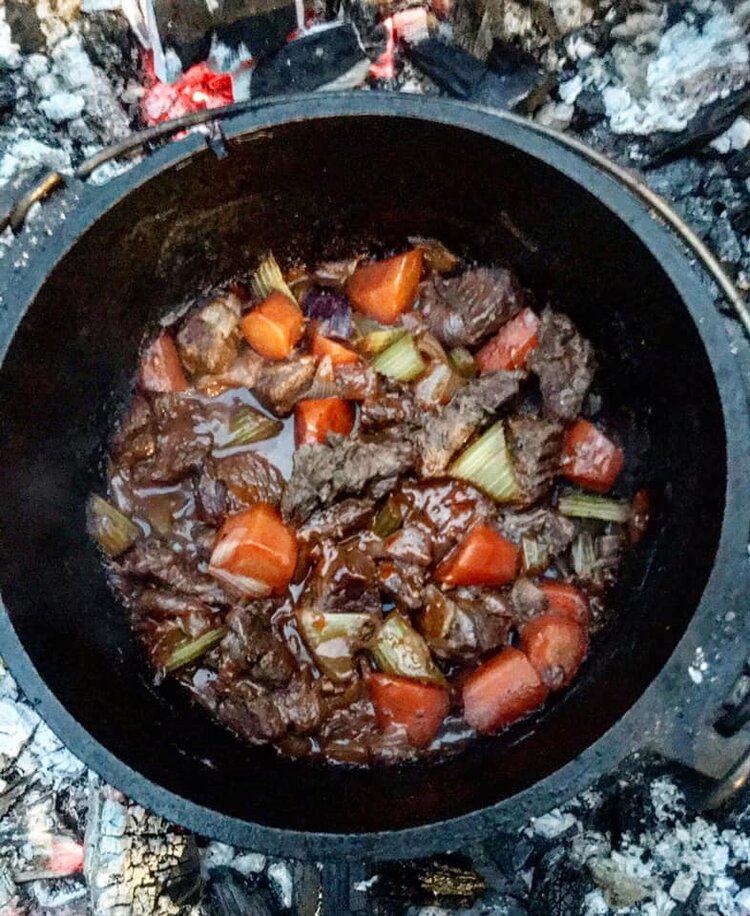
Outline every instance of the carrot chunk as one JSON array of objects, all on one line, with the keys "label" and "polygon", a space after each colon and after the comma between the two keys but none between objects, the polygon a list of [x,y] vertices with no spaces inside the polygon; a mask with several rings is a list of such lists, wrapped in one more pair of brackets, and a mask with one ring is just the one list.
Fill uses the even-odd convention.
[{"label": "carrot chunk", "polygon": [[502,370],[507,371],[523,367],[530,352],[538,346],[538,331],[541,319],[529,308],[524,308],[512,319],[503,326],[477,353],[475,359],[476,365],[480,373]]},{"label": "carrot chunk", "polygon": [[142,360],[139,373],[139,385],[145,391],[162,393],[173,392],[179,392],[187,390],[188,386],[175,343],[171,336],[165,332],[160,335],[149,347]]},{"label": "carrot chunk", "polygon": [[379,727],[384,729],[392,725],[400,725],[405,729],[409,742],[415,747],[420,748],[428,746],[437,734],[448,712],[450,704],[448,690],[444,687],[383,673],[374,673],[368,679],[368,688]]},{"label": "carrot chunk", "polygon": [[251,347],[263,357],[272,360],[281,360],[288,357],[302,336],[304,324],[304,317],[297,304],[280,292],[274,290],[265,300],[241,319],[241,327],[243,335]]},{"label": "carrot chunk", "polygon": [[333,366],[351,364],[359,362],[359,357],[357,353],[348,347],[322,335],[317,331],[313,334],[311,352],[318,360],[328,356]]},{"label": "carrot chunk", "polygon": [[504,647],[501,652],[483,664],[468,676],[463,683],[462,696],[465,718],[469,725],[480,732],[489,733],[508,726],[532,712],[544,703],[548,690],[525,654],[521,651],[512,647]]},{"label": "carrot chunk", "polygon": [[347,282],[346,291],[351,303],[357,310],[383,324],[392,324],[413,305],[417,295],[422,265],[422,253],[418,250],[413,250],[385,260],[361,265],[354,272]]},{"label": "carrot chunk", "polygon": [[580,419],[567,431],[561,463],[561,472],[568,479],[582,488],[602,493],[608,491],[614,484],[622,468],[624,461],[624,452],[588,420]]},{"label": "carrot chunk", "polygon": [[573,585],[558,581],[548,580],[539,584],[539,588],[547,598],[549,612],[568,619],[586,628],[590,622],[590,611],[588,599],[582,591]]},{"label": "carrot chunk", "polygon": [[435,570],[434,576],[437,581],[452,587],[472,585],[494,587],[506,585],[515,579],[519,565],[519,551],[516,545],[506,539],[490,526],[485,524],[478,524],[458,546]]},{"label": "carrot chunk", "polygon": [[355,413],[354,408],[350,402],[339,398],[328,398],[316,400],[303,400],[296,404],[294,418],[296,447],[313,442],[325,443],[329,431],[347,436],[352,431],[355,420]]},{"label": "carrot chunk", "polygon": [[551,690],[558,690],[571,682],[586,655],[588,642],[586,632],[582,626],[570,619],[556,614],[544,614],[531,620],[521,631],[521,645],[529,660],[544,684]]}]

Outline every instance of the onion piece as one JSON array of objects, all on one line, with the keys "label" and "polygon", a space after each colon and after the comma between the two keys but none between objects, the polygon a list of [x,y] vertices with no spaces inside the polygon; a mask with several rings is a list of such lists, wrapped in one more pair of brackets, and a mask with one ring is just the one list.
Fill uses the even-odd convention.
[{"label": "onion piece", "polygon": [[420,407],[431,409],[437,406],[444,406],[449,402],[458,389],[464,384],[464,380],[455,373],[447,363],[433,362],[428,370],[415,386],[415,398]]},{"label": "onion piece", "polygon": [[163,667],[165,672],[172,672],[195,662],[212,649],[223,639],[227,632],[227,627],[220,627],[209,631],[195,638],[179,644],[169,655]]},{"label": "onion piece", "polygon": [[140,530],[129,518],[100,496],[92,494],[89,499],[87,507],[87,527],[90,534],[110,557],[115,557],[121,554],[131,546],[140,534]]},{"label": "onion piece", "polygon": [[578,578],[586,583],[591,581],[596,569],[597,557],[593,538],[589,532],[585,531],[580,533],[574,542],[571,549],[571,556],[575,573]]},{"label": "onion piece", "polygon": [[308,606],[296,608],[296,618],[299,631],[321,671],[337,683],[351,679],[354,673],[354,653],[372,638],[378,622],[373,615],[368,613],[330,613],[322,612]]},{"label": "onion piece", "polygon": [[426,642],[401,614],[395,611],[390,613],[369,648],[370,652],[382,671],[392,675],[441,684],[445,684],[445,677],[435,663]]},{"label": "onion piece", "polygon": [[279,266],[273,254],[269,252],[261,262],[252,279],[252,287],[255,294],[262,300],[266,299],[274,290],[283,294],[293,302],[297,301],[293,293],[286,282]]},{"label": "onion piece", "polygon": [[353,328],[352,318],[350,305],[347,299],[342,293],[329,289],[323,289],[314,287],[306,293],[303,303],[303,312],[309,319],[320,322],[319,330],[324,336],[348,339],[352,336]]}]

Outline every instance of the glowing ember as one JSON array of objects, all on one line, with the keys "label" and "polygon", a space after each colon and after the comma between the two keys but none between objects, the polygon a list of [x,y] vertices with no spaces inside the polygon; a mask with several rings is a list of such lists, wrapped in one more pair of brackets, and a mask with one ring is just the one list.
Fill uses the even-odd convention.
[{"label": "glowing ember", "polygon": [[49,868],[55,875],[64,876],[71,875],[82,871],[84,862],[84,850],[83,845],[68,837],[57,837],[52,840]]},{"label": "glowing ember", "polygon": [[405,41],[415,43],[427,38],[429,34],[430,17],[426,9],[422,7],[414,7],[397,12],[383,20],[382,24],[386,31],[387,38],[385,50],[371,66],[369,72],[371,77],[385,80],[392,79],[395,75],[395,47],[397,41]]},{"label": "glowing ember", "polygon": [[144,122],[150,126],[195,111],[220,107],[235,101],[231,75],[227,74],[217,74],[202,63],[192,67],[174,84],[166,84],[158,80],[154,72],[152,55],[148,53],[144,59],[147,87],[141,101],[141,112]]},{"label": "glowing ember", "polygon": [[395,76],[395,68],[394,57],[395,45],[393,16],[386,18],[383,22],[387,36],[386,47],[384,51],[377,60],[370,66],[369,73],[373,78],[386,80],[391,79]]}]

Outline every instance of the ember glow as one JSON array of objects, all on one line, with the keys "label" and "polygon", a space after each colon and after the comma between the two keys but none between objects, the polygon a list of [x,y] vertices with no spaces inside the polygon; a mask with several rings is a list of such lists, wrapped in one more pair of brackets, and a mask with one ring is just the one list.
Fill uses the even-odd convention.
[{"label": "ember glow", "polygon": [[370,66],[369,75],[376,79],[389,80],[395,77],[396,70],[395,63],[396,43],[401,41],[410,42],[418,42],[429,36],[429,15],[425,7],[414,7],[397,12],[383,20],[382,25],[386,31],[386,48],[377,60]]},{"label": "ember glow", "polygon": [[84,846],[70,837],[57,837],[52,840],[49,865],[50,871],[59,876],[68,876],[82,871],[84,862]]},{"label": "ember glow", "polygon": [[144,122],[150,126],[196,111],[215,108],[232,103],[234,99],[233,81],[229,74],[215,73],[204,63],[193,66],[177,81],[172,84],[163,83],[156,77],[153,65],[153,56],[149,51],[144,57],[144,68],[146,76],[146,90],[141,100],[141,112]]}]

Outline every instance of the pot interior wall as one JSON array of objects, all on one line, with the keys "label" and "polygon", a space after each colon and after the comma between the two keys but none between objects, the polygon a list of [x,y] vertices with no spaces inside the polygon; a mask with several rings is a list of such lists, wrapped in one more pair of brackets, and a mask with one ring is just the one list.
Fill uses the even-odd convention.
[{"label": "pot interior wall", "polygon": [[[46,282],[15,338],[0,376],[0,583],[9,614],[38,671],[61,701],[98,741],[150,780],[202,805],[265,825],[336,832],[396,828],[440,820],[501,800],[572,760],[623,714],[657,674],[689,622],[710,570],[723,512],[725,464],[721,410],[707,357],[683,304],[653,256],[603,205],[551,168],[496,141],[448,126],[393,118],[364,118],[291,124],[233,144],[224,161],[207,151],[147,182],[107,213],[82,237]],[[255,266],[260,253],[272,248],[279,258],[339,257],[373,244],[377,251],[400,247],[411,233],[438,237],[471,259],[513,264],[543,303],[547,296],[576,320],[600,351],[602,393],[616,408],[629,456],[628,472],[661,492],[657,528],[631,558],[613,600],[621,622],[601,638],[574,687],[541,716],[438,765],[406,767],[401,773],[317,768],[243,746],[170,685],[155,689],[84,529],[84,504],[89,491],[102,489],[102,459],[112,421],[128,392],[139,348],[159,317],[196,294]]]}]

